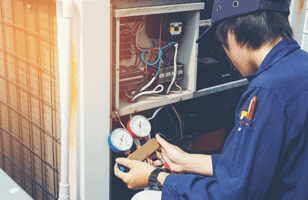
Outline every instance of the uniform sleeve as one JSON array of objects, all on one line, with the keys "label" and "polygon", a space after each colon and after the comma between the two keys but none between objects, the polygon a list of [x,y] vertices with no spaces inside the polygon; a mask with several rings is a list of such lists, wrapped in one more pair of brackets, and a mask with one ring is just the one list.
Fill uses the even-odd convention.
[{"label": "uniform sleeve", "polygon": [[213,176],[215,179],[216,175],[216,171],[215,173],[216,169],[216,165],[221,157],[221,154],[214,154],[212,155],[211,156],[212,160],[213,172]]},{"label": "uniform sleeve", "polygon": [[[285,104],[284,99],[272,92],[261,88],[253,88],[245,92],[240,101],[236,113],[236,118],[240,119],[240,114],[242,110],[248,111],[250,100],[256,95],[258,99],[253,120],[242,119],[246,122],[241,124],[241,129],[239,132],[239,121],[235,126],[231,132],[226,142],[221,155],[212,157],[215,177],[208,177],[197,175],[169,175],[166,179],[163,185],[162,198],[163,200],[210,199],[264,199],[274,175],[275,170],[278,165],[284,138]],[[249,122],[250,126],[245,125]]]}]

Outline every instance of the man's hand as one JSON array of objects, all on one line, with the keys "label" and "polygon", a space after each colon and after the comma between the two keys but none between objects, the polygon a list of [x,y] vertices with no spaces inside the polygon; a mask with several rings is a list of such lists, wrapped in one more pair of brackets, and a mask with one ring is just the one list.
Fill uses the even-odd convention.
[{"label": "man's hand", "polygon": [[[178,147],[167,142],[163,139],[157,134],[156,135],[156,139],[158,143],[162,146],[162,155],[165,160],[168,164],[173,172],[175,172],[179,173],[184,171],[185,169],[185,165],[187,164],[186,159],[186,157],[189,155]],[[161,166],[162,164],[163,163],[159,160],[154,161],[154,163],[155,166]]]},{"label": "man's hand", "polygon": [[[165,160],[169,165],[172,171],[178,173],[183,172],[199,174],[209,176],[213,176],[213,172],[212,159],[210,155],[194,154],[189,154],[185,152],[178,147],[168,143],[157,134],[156,135],[156,139],[158,143],[162,146],[162,155]],[[154,163],[155,166],[158,166],[163,165],[162,164],[160,160],[156,160]]]},{"label": "man's hand", "polygon": [[[121,179],[127,184],[128,188],[136,190],[138,189],[142,189],[146,187],[148,187],[148,180],[151,173],[151,172],[156,168],[146,163],[134,160],[132,160],[125,158],[117,158],[116,161],[114,168],[115,175]],[[117,163],[121,164],[131,169],[130,170],[130,171],[126,173],[119,170]]]}]

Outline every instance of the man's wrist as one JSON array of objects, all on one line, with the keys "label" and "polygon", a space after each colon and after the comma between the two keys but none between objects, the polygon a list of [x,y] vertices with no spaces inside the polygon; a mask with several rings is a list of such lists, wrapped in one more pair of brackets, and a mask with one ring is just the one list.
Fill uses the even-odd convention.
[{"label": "man's wrist", "polygon": [[157,179],[161,184],[162,186],[164,182],[168,175],[171,175],[168,173],[164,172],[160,172],[158,175]]},{"label": "man's wrist", "polygon": [[183,172],[190,173],[200,174],[208,176],[213,176],[213,171],[212,160],[211,155],[195,154],[188,154],[188,153],[184,156],[183,157],[183,162],[184,160],[182,167],[183,165]]},{"label": "man's wrist", "polygon": [[183,162],[182,168],[183,166],[183,172],[189,172],[191,169],[190,163],[191,165],[190,159],[191,155],[185,152],[185,153],[182,158]]}]

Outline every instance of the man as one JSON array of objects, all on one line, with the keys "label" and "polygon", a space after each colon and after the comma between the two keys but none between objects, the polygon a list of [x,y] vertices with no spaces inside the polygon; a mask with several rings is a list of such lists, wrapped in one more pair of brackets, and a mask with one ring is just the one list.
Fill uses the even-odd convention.
[{"label": "man", "polygon": [[[165,172],[158,173],[156,182],[152,179],[158,171],[153,167],[141,162],[133,161],[123,158],[117,160],[117,162],[127,166],[132,170],[128,173],[124,173],[115,168],[115,174],[128,184],[128,188],[139,189],[157,183],[162,185],[161,198],[166,200],[179,199],[300,199],[308,199],[308,67],[308,54],[302,50],[292,37],[292,31],[288,22],[289,6],[287,0],[257,0],[251,1],[215,0],[212,16],[212,25],[198,40],[199,45],[206,45],[207,40],[214,39],[209,35],[215,31],[216,38],[221,42],[226,53],[240,73],[247,78],[249,84],[238,105],[236,112],[236,124],[226,141],[222,154],[212,156],[187,154],[177,147],[168,143],[157,135],[157,141],[161,144],[163,156],[174,172],[185,172],[194,174],[183,175],[169,174]],[[161,165],[160,161],[155,161],[156,166]],[[256,103],[251,103],[253,99],[257,99]]]}]

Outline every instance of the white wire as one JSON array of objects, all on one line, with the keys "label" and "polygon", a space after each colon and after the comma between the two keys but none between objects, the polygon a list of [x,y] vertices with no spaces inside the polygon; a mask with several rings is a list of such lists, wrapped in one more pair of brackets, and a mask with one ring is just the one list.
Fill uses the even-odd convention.
[{"label": "white wire", "polygon": [[[169,86],[166,93],[168,94],[170,90],[171,87],[175,81],[176,77],[177,69],[176,61],[178,48],[178,44],[175,44],[175,48],[174,63],[174,75],[172,81]],[[165,106],[161,106],[163,107],[159,107],[153,114],[152,117],[148,118],[148,120],[151,120],[156,117],[157,113]],[[148,84],[141,89],[141,90],[146,87],[147,88],[155,79],[154,77]]]},{"label": "white wire", "polygon": [[176,62],[177,58],[178,45],[176,42],[175,47],[174,62],[174,69],[173,74],[174,72],[173,77],[173,78],[166,92],[168,94],[172,86],[176,79],[177,73],[177,66]]},{"label": "white wire", "polygon": [[149,83],[143,87],[142,87],[140,91],[142,92],[143,91],[146,89],[154,82],[155,78],[154,76]]},{"label": "white wire", "polygon": [[[173,78],[166,92],[168,94],[170,90],[171,87],[175,81],[177,73],[177,67],[176,63],[177,55],[178,48],[178,44],[175,44],[175,48],[174,63],[174,73]],[[148,120],[151,120],[156,117],[157,113],[165,106],[161,106],[163,107],[159,107],[153,114],[152,117],[148,118]],[[145,90],[148,87],[152,84],[155,79],[155,77],[153,77],[151,81],[140,90],[141,91]]]},{"label": "white wire", "polygon": [[[147,94],[153,94],[162,92],[164,88],[163,85],[160,84],[158,85],[151,91],[147,91],[140,93],[133,97],[132,101],[133,101],[140,96]],[[160,87],[162,88],[160,90],[156,90]]]},{"label": "white wire", "polygon": [[141,30],[139,25],[138,32],[132,35],[138,35],[141,31],[142,33],[143,28],[144,30],[145,25],[144,24],[146,23],[142,22],[142,25]]},{"label": "white wire", "polygon": [[161,106],[163,107],[159,107],[153,114],[152,117],[148,118],[148,120],[151,120],[156,117],[157,113],[165,106]]},{"label": "white wire", "polygon": [[[168,94],[170,91],[171,87],[174,83],[176,78],[177,72],[177,66],[176,62],[177,58],[178,45],[177,43],[173,46],[175,46],[174,64],[174,70],[173,74],[174,72],[173,78],[166,92]],[[142,87],[140,91],[142,92],[143,91],[146,89],[155,81],[156,77],[153,77],[149,83]]]}]

